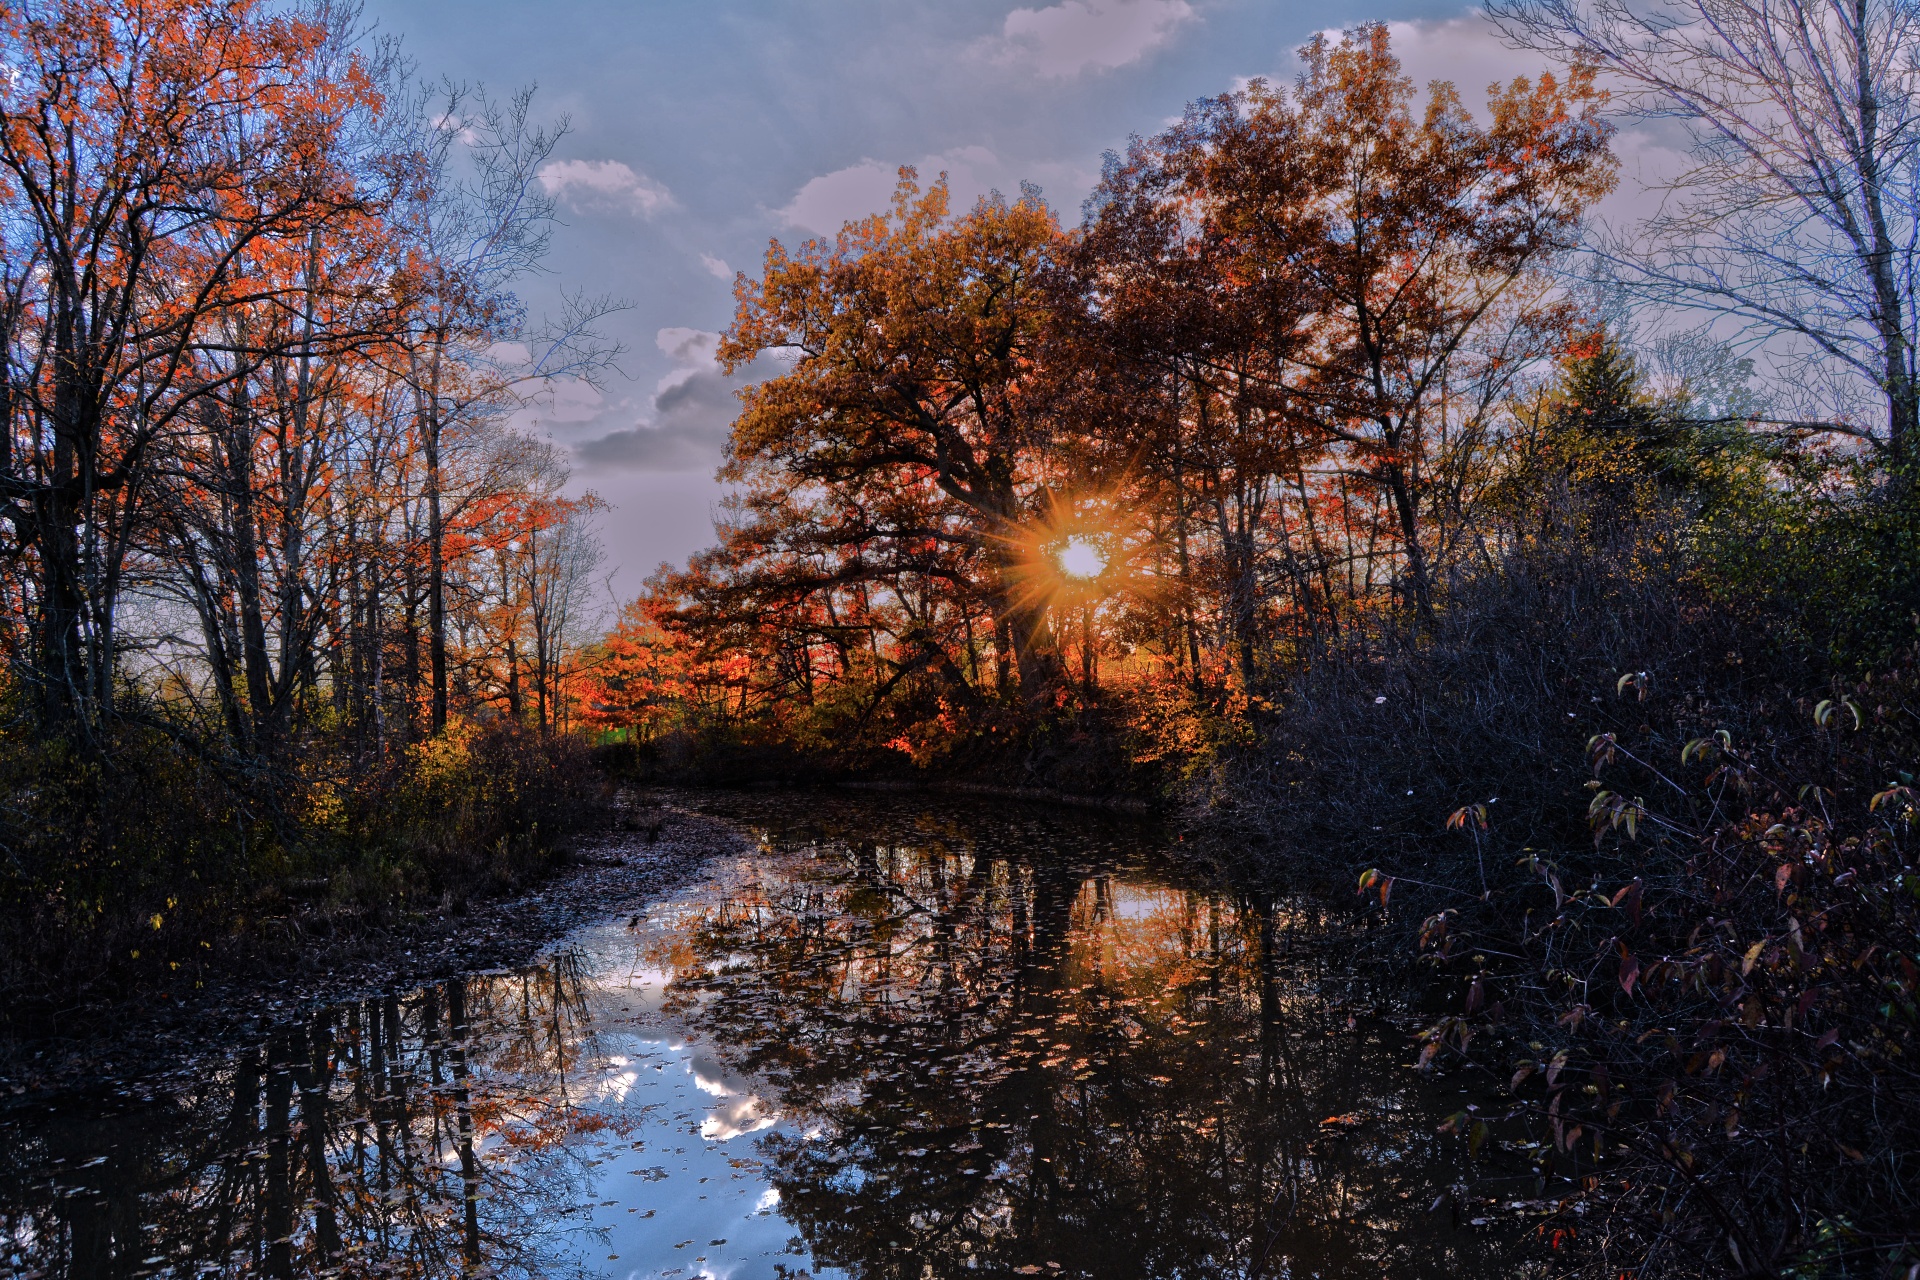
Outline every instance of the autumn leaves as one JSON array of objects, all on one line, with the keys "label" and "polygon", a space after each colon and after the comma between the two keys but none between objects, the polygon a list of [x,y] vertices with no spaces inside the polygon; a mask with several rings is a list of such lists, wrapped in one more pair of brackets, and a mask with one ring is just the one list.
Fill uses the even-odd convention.
[{"label": "autumn leaves", "polygon": [[593,555],[580,530],[589,505],[560,495],[564,469],[552,451],[503,430],[501,422],[540,373],[590,372],[601,353],[581,355],[592,317],[542,348],[510,289],[543,252],[551,211],[533,177],[558,135],[531,125],[526,102],[413,81],[391,45],[363,38],[350,9],[219,0],[60,1],[0,11],[0,42],[12,71],[0,117],[0,330],[6,363],[0,517],[6,529],[4,646],[41,728],[97,744],[128,711],[160,711],[227,753],[277,762],[323,718],[375,754],[483,708],[564,720],[557,674]]},{"label": "autumn leaves", "polygon": [[[787,716],[833,687],[896,691],[928,708],[996,697],[1054,703],[1078,648],[1081,692],[1091,693],[1099,665],[1214,688],[1252,688],[1292,640],[1381,608],[1424,616],[1462,548],[1462,509],[1483,472],[1513,380],[1564,348],[1577,315],[1547,275],[1613,177],[1599,95],[1584,71],[1496,88],[1478,118],[1443,84],[1421,105],[1377,26],[1307,46],[1302,80],[1287,91],[1262,83],[1194,107],[1180,124],[1110,160],[1081,227],[1065,231],[1035,190],[952,213],[945,186],[904,169],[891,213],[848,224],[834,241],[771,247],[760,279],[743,278],[721,357],[731,368],[769,352],[791,361],[789,372],[747,390],[724,474],[741,486],[717,549],[653,581],[647,614],[704,663],[745,654],[753,675],[728,704],[744,715]],[[1126,564],[1095,599],[1032,589],[1033,547],[1097,506],[1103,560]]]}]

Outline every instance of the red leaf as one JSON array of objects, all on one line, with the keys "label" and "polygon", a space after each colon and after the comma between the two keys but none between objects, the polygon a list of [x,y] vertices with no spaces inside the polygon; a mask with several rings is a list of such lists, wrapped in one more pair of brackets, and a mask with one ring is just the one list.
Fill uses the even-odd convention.
[{"label": "red leaf", "polygon": [[1619,973],[1619,981],[1624,992],[1630,997],[1640,972],[1640,965],[1636,957],[1621,944],[1621,957]]}]

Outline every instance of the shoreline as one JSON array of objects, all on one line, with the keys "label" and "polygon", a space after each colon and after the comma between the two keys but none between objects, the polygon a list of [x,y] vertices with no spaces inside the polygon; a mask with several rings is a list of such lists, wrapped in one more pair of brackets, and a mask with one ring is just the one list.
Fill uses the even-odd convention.
[{"label": "shoreline", "polygon": [[458,973],[522,965],[587,920],[632,909],[688,883],[714,857],[745,848],[745,837],[729,823],[668,803],[655,837],[635,824],[582,839],[568,863],[506,897],[471,900],[465,913],[440,912],[417,921],[322,940],[288,957],[240,955],[203,988],[161,1000],[138,991],[84,1011],[73,1035],[43,1035],[0,1043],[0,1107],[12,1108],[55,1094],[196,1076],[235,1046],[321,1007],[397,987],[421,986]]},{"label": "shoreline", "polygon": [[1131,796],[1102,796],[1061,791],[1053,788],[1016,786],[941,779],[857,780],[848,779],[832,782],[834,788],[868,792],[909,793],[1010,799],[1085,809],[1110,811],[1139,816],[1154,816],[1161,809],[1147,799]]}]

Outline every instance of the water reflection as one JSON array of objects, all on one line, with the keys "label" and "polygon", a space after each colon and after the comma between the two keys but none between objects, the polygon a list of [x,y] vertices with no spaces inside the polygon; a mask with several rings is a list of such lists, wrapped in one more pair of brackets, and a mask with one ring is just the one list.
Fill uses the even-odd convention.
[{"label": "water reflection", "polygon": [[741,1070],[768,1081],[784,1107],[810,1120],[814,1141],[776,1133],[761,1144],[784,1210],[822,1260],[863,1276],[946,1276],[973,1270],[1125,1277],[1489,1273],[1496,1259],[1487,1237],[1428,1215],[1430,1203],[1458,1177],[1458,1150],[1432,1133],[1446,1100],[1403,1067],[1405,1039],[1362,1012],[1371,1002],[1330,967],[1329,922],[1304,905],[1233,895],[1118,842],[1060,851],[1057,842],[981,841],[977,824],[921,820],[912,831],[864,838],[833,826],[770,841],[791,851],[744,866],[732,892],[706,904],[676,930],[672,1012],[723,1045]]},{"label": "water reflection", "polygon": [[23,1272],[73,1276],[378,1274],[399,1276],[468,1274],[483,1269],[566,1275],[584,1218],[578,1203],[586,1177],[573,1140],[608,1130],[618,1119],[576,1106],[577,1078],[583,1071],[577,957],[566,956],[512,975],[480,975],[413,992],[335,1007],[280,1032],[193,1094],[161,1099],[131,1091],[65,1102],[44,1117],[11,1116],[0,1185],[5,1238]]},{"label": "water reflection", "polygon": [[1464,1151],[1432,1131],[1459,1100],[1406,1069],[1403,1033],[1376,1021],[1312,907],[1233,893],[1166,855],[1144,827],[1023,812],[971,815],[905,804],[732,801],[727,811],[767,832],[761,853],[714,868],[712,879],[641,916],[584,929],[544,964],[341,1005],[283,1029],[183,1096],[144,1096],[137,1086],[0,1119],[0,1276],[302,1276],[939,1277],[983,1274],[1112,1277],[1513,1274],[1501,1240],[1428,1205],[1463,1176]]}]

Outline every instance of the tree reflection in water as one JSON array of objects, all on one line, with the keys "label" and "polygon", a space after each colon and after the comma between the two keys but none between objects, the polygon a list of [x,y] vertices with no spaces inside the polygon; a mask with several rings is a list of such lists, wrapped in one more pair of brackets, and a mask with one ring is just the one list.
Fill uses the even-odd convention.
[{"label": "tree reflection in water", "polygon": [[578,1273],[588,1173],[569,1141],[607,1128],[608,1116],[580,1105],[569,1080],[580,1073],[580,976],[577,956],[564,957],[514,974],[475,975],[409,993],[338,1006],[270,1036],[264,1050],[244,1056],[199,1092],[144,1107],[128,1090],[56,1109],[43,1125],[12,1118],[0,1175],[0,1250],[10,1245],[24,1274],[79,1277],[174,1275],[354,1276],[564,1275]]},{"label": "tree reflection in water", "polygon": [[736,1067],[768,1081],[780,1105],[801,1121],[761,1140],[785,1215],[802,1231],[818,1260],[867,1278],[1039,1273],[1112,1277],[1492,1274],[1497,1257],[1487,1240],[1428,1207],[1459,1173],[1460,1151],[1434,1134],[1438,1102],[1401,1062],[1408,1054],[1400,1034],[1351,1016],[1352,980],[1330,970],[1329,922],[1302,904],[1227,894],[1192,876],[1099,846],[1062,850],[1060,839],[980,841],[980,824],[922,820],[901,838],[846,836],[873,824],[871,813],[856,811],[840,831],[830,822],[781,841],[795,851],[758,859],[730,894],[683,918],[673,937],[669,1010],[726,1046]]},{"label": "tree reflection in water", "polygon": [[157,1098],[138,1085],[0,1115],[0,1277],[377,1276],[863,1277],[908,1280],[1036,1274],[1108,1278],[1514,1275],[1511,1244],[1428,1206],[1466,1173],[1462,1145],[1433,1131],[1462,1100],[1405,1068],[1405,1033],[1369,1015],[1375,999],[1343,966],[1337,924],[1306,905],[1235,892],[1173,858],[1146,826],[1012,809],[983,814],[904,803],[710,799],[778,836],[630,924],[625,918],[582,929],[555,960],[342,1004],[285,1026],[188,1091]]}]

